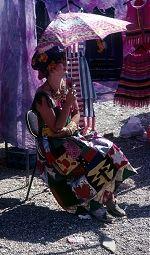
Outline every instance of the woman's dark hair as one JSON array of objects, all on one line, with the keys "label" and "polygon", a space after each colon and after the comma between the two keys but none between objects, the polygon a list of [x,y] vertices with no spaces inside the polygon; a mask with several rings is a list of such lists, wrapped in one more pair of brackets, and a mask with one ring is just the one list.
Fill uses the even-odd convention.
[{"label": "woman's dark hair", "polygon": [[34,70],[38,70],[42,72],[45,76],[45,78],[48,74],[48,72],[47,68],[49,64],[56,64],[64,61],[65,59],[65,51],[59,47],[57,46],[56,46],[51,49],[44,52],[45,53],[40,53],[37,51],[33,54],[31,65]]}]

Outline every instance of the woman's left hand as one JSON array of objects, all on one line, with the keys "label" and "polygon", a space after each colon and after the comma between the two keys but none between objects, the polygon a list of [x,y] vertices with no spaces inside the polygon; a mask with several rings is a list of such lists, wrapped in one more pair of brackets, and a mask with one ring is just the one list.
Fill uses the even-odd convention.
[{"label": "woman's left hand", "polygon": [[59,131],[52,136],[54,137],[66,137],[71,135],[69,128],[65,127],[63,128]]}]

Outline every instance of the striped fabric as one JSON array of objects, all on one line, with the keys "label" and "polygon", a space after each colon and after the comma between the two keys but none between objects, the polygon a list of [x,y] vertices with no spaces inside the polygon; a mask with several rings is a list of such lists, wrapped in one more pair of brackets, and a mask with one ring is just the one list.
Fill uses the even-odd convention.
[{"label": "striped fabric", "polygon": [[95,100],[96,96],[93,85],[91,79],[90,74],[87,63],[85,59],[86,58],[81,55],[81,51],[78,51],[78,46],[77,44],[69,48],[68,46],[67,58],[68,66],[68,76],[73,78],[73,80],[76,85],[77,96],[77,100],[79,105],[80,113],[81,116],[79,126],[83,129],[85,133],[89,130],[95,130],[95,116],[94,112],[93,101]]},{"label": "striped fabric", "polygon": [[150,53],[143,53],[143,55],[139,54],[135,53],[127,55],[124,60],[124,61],[121,78],[120,77],[118,88],[115,94],[114,101],[122,105],[128,105],[134,107],[139,107],[148,106],[150,103]]},{"label": "striped fabric", "polygon": [[79,67],[79,58],[75,47],[71,48],[72,47],[68,47],[67,57],[68,67],[68,76],[71,77],[76,85],[77,99],[80,111],[80,120],[79,124],[81,128],[83,128],[85,127],[84,112],[84,104],[81,93],[80,84]]},{"label": "striped fabric", "polygon": [[118,88],[115,94],[114,101],[122,105],[128,105],[132,107],[139,107],[148,106],[150,103],[150,15],[147,13],[150,13],[150,1],[148,0],[139,7],[132,5],[130,1],[128,2],[127,7],[128,7],[127,12],[127,20],[133,23],[128,26],[128,30],[126,33],[126,43],[129,45],[134,47],[135,49],[133,52],[128,54],[124,59],[121,77],[119,81]]}]

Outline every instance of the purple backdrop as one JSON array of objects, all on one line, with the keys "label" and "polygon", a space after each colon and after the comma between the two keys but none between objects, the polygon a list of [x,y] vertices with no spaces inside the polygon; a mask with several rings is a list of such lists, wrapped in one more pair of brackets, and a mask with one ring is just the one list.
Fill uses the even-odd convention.
[{"label": "purple backdrop", "polygon": [[[124,19],[126,14],[126,6],[122,4],[126,1],[124,0],[108,0],[110,1],[102,0],[74,0],[74,3],[78,5],[83,8],[86,12],[92,12],[93,8],[97,6],[98,7],[102,9],[104,9],[108,8],[112,6],[116,9],[115,13],[115,17],[117,18]],[[50,19],[52,20],[57,12],[59,11],[61,7],[65,5],[68,2],[65,0],[46,0],[43,2],[45,2],[49,11]],[[70,11],[77,11],[80,10],[71,4],[70,5]],[[63,12],[67,12],[67,8],[63,10]]]},{"label": "purple backdrop", "polygon": [[0,0],[0,28],[1,26],[0,35],[0,61],[1,65],[0,68],[0,107],[0,141],[6,141],[19,147],[24,147],[29,144],[32,145],[32,139],[26,130],[25,117],[25,113],[30,107],[35,90],[38,85],[38,81],[35,73],[31,68],[30,62],[36,43],[35,24],[34,5],[34,1],[30,0],[23,1],[17,0]]}]

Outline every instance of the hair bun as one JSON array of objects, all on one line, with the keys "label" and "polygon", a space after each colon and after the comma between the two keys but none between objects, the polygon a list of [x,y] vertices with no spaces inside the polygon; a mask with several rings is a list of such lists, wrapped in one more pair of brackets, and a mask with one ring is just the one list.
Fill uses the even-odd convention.
[{"label": "hair bun", "polygon": [[54,46],[54,47],[42,53],[40,53],[37,51],[33,54],[31,65],[34,70],[40,70],[41,72],[45,72],[49,64],[52,62],[56,64],[65,59],[65,53],[64,49],[63,49],[58,46]]}]

